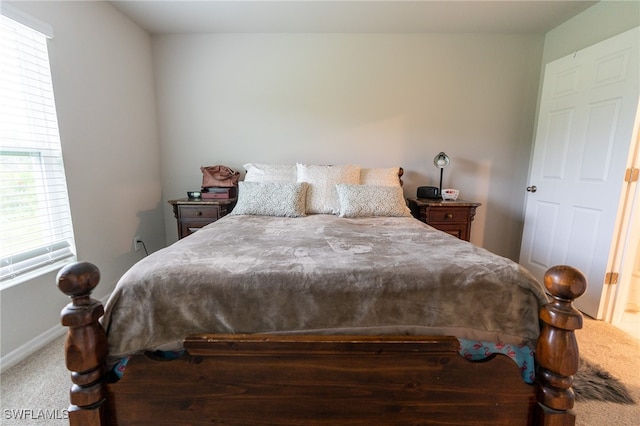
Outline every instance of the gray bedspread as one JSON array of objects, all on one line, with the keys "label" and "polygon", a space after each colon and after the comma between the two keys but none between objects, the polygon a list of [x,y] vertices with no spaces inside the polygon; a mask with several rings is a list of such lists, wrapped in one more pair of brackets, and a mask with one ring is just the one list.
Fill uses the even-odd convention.
[{"label": "gray bedspread", "polygon": [[183,338],[189,333],[259,333],[412,334],[453,335],[462,338],[509,343],[531,343],[539,335],[538,308],[548,301],[542,287],[530,274],[516,263],[434,229],[412,218],[341,218],[331,215],[311,215],[303,218],[287,218],[256,216],[228,216],[138,262],[119,281],[107,304],[103,324],[108,332],[110,356],[115,358],[145,350],[181,348]]}]

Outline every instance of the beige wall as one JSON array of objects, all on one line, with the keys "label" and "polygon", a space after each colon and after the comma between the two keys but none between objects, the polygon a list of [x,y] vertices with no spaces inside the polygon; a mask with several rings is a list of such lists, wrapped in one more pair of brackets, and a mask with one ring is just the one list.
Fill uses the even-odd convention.
[{"label": "beige wall", "polygon": [[[166,35],[153,38],[163,176],[164,198],[180,197],[200,186],[200,166],[221,163],[240,169],[245,162],[262,162],[334,164],[353,163],[371,167],[400,165],[405,168],[405,196],[413,196],[420,185],[438,185],[438,171],[431,162],[438,151],[445,151],[453,160],[444,173],[444,186],[460,189],[461,198],[482,203],[472,230],[472,241],[497,253],[514,258],[518,256],[522,222],[522,208],[538,86],[543,37],[538,35],[488,35],[474,34],[420,35],[326,34],[225,34],[217,35]],[[169,243],[176,239],[175,222],[167,208],[164,219]]]},{"label": "beige wall", "polygon": [[[15,7],[52,26],[55,36],[49,43],[53,83],[75,235],[79,260],[93,261],[102,271],[102,282],[94,296],[101,298],[108,294],[124,271],[141,258],[143,254],[133,252],[132,240],[135,235],[141,236],[149,249],[158,249],[164,245],[163,213],[165,206],[162,202],[153,86],[150,36],[105,2],[18,2]],[[60,311],[69,300],[55,287],[55,272],[1,291],[1,351],[3,363],[12,361],[14,351],[35,349],[49,336],[63,329],[57,329]]]},{"label": "beige wall", "polygon": [[583,48],[587,47],[640,25],[640,1],[632,0],[605,0],[598,3],[552,30],[545,35],[545,40],[542,65],[565,56]]}]

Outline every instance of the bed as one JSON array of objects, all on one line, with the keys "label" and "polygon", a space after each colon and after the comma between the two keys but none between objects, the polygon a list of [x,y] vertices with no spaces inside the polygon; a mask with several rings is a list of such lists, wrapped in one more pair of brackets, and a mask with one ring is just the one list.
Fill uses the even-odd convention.
[{"label": "bed", "polygon": [[398,178],[402,169],[363,169],[358,166],[266,165],[248,163],[245,181],[240,183],[238,203],[231,214],[137,263],[120,279],[105,308],[89,296],[99,281],[99,270],[91,263],[78,263],[60,270],[57,285],[73,300],[62,312],[62,324],[70,327],[65,348],[67,366],[72,372],[70,423],[80,425],[145,424],[312,424],[341,425],[403,424],[510,424],[566,425],[574,423],[572,377],[577,370],[578,350],[573,330],[581,327],[581,316],[570,303],[587,288],[583,275],[566,265],[550,269],[543,286],[518,264],[437,230],[411,217]]}]

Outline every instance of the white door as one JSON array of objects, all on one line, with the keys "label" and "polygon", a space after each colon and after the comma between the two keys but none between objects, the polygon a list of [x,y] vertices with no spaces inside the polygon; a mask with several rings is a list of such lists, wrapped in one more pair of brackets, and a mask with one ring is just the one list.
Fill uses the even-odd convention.
[{"label": "white door", "polygon": [[639,28],[621,34],[546,65],[528,188],[520,263],[541,280],[545,271],[550,267],[559,264],[568,264],[581,270],[588,279],[588,291],[576,303],[577,307],[587,314],[596,318],[602,318],[600,304],[618,212],[619,201],[630,147],[638,99],[640,78],[638,48]]}]

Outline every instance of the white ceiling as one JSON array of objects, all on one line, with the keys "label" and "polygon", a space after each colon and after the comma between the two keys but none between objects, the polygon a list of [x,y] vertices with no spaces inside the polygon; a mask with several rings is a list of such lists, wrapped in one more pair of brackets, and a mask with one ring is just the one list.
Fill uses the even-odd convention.
[{"label": "white ceiling", "polygon": [[180,1],[150,0],[140,1],[115,0],[109,2],[151,34],[176,33],[419,33],[545,33],[591,6],[598,1],[574,0],[567,1],[557,0],[523,0],[499,1],[477,0],[470,1],[404,0],[291,0],[283,1],[261,0],[236,0]]}]

